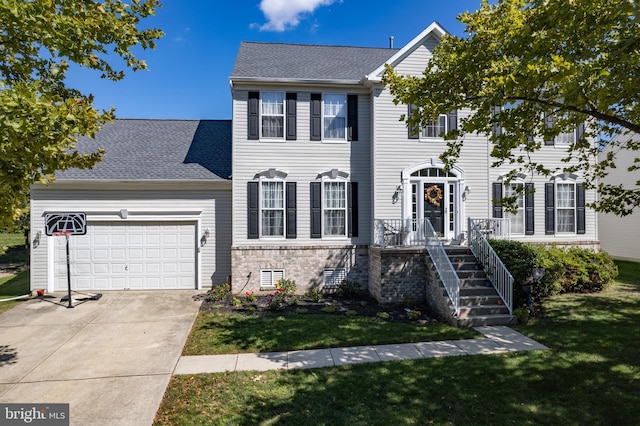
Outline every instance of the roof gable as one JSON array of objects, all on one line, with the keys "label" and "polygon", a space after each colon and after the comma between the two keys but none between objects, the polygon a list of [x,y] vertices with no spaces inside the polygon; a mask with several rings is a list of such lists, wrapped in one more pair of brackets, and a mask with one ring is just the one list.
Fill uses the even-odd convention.
[{"label": "roof gable", "polygon": [[99,148],[105,149],[104,159],[91,169],[72,169],[56,173],[56,180],[72,180],[161,181],[224,180],[231,178],[231,120],[146,120],[118,119],[103,126],[94,139],[80,137],[77,146],[79,152],[84,153],[94,152]]},{"label": "roof gable", "polygon": [[376,83],[380,82],[384,71],[384,65],[388,64],[395,67],[405,58],[425,42],[428,38],[433,37],[437,40],[441,39],[444,35],[449,33],[436,21],[431,24],[402,48],[399,50],[383,64],[382,64],[367,76],[368,80]]}]

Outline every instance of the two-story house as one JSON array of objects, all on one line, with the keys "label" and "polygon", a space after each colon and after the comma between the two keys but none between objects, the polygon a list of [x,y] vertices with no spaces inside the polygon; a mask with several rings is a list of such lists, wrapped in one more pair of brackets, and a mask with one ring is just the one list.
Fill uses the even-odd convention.
[{"label": "two-story house", "polygon": [[[231,78],[233,98],[233,241],[231,249],[233,288],[254,291],[273,288],[280,277],[294,279],[302,288],[331,287],[346,278],[367,285],[372,274],[386,273],[371,266],[372,247],[423,246],[427,218],[444,242],[464,240],[468,218],[500,218],[493,226],[505,227],[510,237],[532,242],[597,246],[596,214],[584,206],[596,196],[584,188],[579,175],[561,174],[552,178],[522,175],[520,181],[502,182],[509,168],[491,168],[491,143],[487,135],[468,135],[457,165],[447,172],[439,158],[446,145],[440,133],[454,127],[468,111],[446,112],[424,129],[409,129],[401,117],[409,113],[411,106],[394,103],[391,93],[380,83],[385,64],[390,64],[399,74],[420,75],[445,30],[435,22],[404,47],[396,49],[262,43],[242,43]],[[569,144],[581,135],[578,128],[574,133],[562,134],[554,141],[546,141],[536,158],[549,167],[559,166]],[[520,183],[529,191],[519,198],[517,214],[503,211],[499,200],[510,193]]]},{"label": "two-story house", "polygon": [[[401,300],[404,290],[382,296],[381,283],[392,276],[410,287],[423,285],[426,236],[433,235],[446,244],[465,242],[469,219],[491,219],[486,230],[530,242],[589,246],[598,245],[596,214],[584,205],[596,197],[595,191],[585,191],[581,175],[563,173],[553,177],[524,176],[508,185],[503,181],[509,167],[491,168],[489,135],[468,135],[458,162],[447,172],[438,157],[446,147],[441,132],[455,127],[469,111],[445,112],[424,129],[409,129],[401,117],[409,113],[412,106],[397,104],[380,80],[386,63],[402,74],[421,74],[445,30],[435,22],[400,49],[242,42],[230,80],[233,106],[232,121],[118,120],[98,133],[95,143],[83,138],[79,148],[90,151],[101,145],[108,149],[104,161],[91,170],[59,172],[55,183],[47,187],[36,185],[32,191],[32,289],[64,290],[67,282],[62,237],[47,236],[45,218],[56,212],[86,212],[86,235],[72,237],[71,264],[74,288],[91,290],[149,288],[208,288],[230,279],[234,293],[272,291],[281,277],[295,280],[299,290],[334,287],[344,279],[356,281],[382,300]],[[579,129],[545,142],[535,158],[550,167],[560,166],[568,145],[581,135]],[[529,190],[519,199],[517,213],[506,212],[499,201],[520,183]]]}]

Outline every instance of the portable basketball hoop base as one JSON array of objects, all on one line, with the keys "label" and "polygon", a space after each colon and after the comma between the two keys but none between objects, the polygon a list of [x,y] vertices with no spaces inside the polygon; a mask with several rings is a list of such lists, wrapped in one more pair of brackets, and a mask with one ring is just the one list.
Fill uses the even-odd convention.
[{"label": "portable basketball hoop base", "polygon": [[[57,237],[64,237],[66,241],[67,259],[67,295],[60,299],[61,302],[67,302],[66,307],[71,308],[89,300],[97,300],[101,298],[103,294],[93,294],[81,293],[75,290],[74,293],[82,294],[89,297],[81,299],[73,299],[71,296],[71,272],[69,250],[69,235],[83,235],[69,229],[64,230],[51,232],[51,235]],[[58,303],[60,306],[65,306],[59,303]]]}]

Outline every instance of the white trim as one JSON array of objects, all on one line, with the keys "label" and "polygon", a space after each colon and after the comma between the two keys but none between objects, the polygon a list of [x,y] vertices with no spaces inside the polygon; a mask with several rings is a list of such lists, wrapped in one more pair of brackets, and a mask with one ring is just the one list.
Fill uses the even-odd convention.
[{"label": "white trim", "polygon": [[424,41],[428,37],[432,35],[439,39],[449,33],[435,21],[425,29],[390,58],[386,62],[371,73],[365,76],[365,79],[371,83],[380,83],[382,79],[381,76],[384,71],[384,67],[388,64],[393,66],[409,52]]}]

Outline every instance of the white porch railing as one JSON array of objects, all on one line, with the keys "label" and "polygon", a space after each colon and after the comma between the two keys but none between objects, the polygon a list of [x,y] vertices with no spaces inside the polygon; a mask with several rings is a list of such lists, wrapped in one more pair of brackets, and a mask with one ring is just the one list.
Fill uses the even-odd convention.
[{"label": "white porch railing", "polygon": [[382,247],[405,247],[418,246],[422,247],[426,242],[427,219],[374,219],[374,245]]},{"label": "white porch railing", "polygon": [[474,222],[478,228],[487,239],[510,239],[510,227],[511,223],[508,218],[491,218],[489,219],[474,219]]},{"label": "white porch railing", "polygon": [[460,280],[444,248],[440,239],[429,220],[425,220],[426,248],[433,262],[440,279],[442,282],[455,310],[455,315],[459,317],[460,311]]},{"label": "white porch railing", "polygon": [[487,276],[508,309],[510,314],[512,314],[513,304],[513,277],[490,245],[486,237],[488,235],[496,235],[486,233],[487,229],[493,229],[486,224],[497,223],[495,219],[474,219],[468,218],[468,244],[469,248],[481,264]]}]

